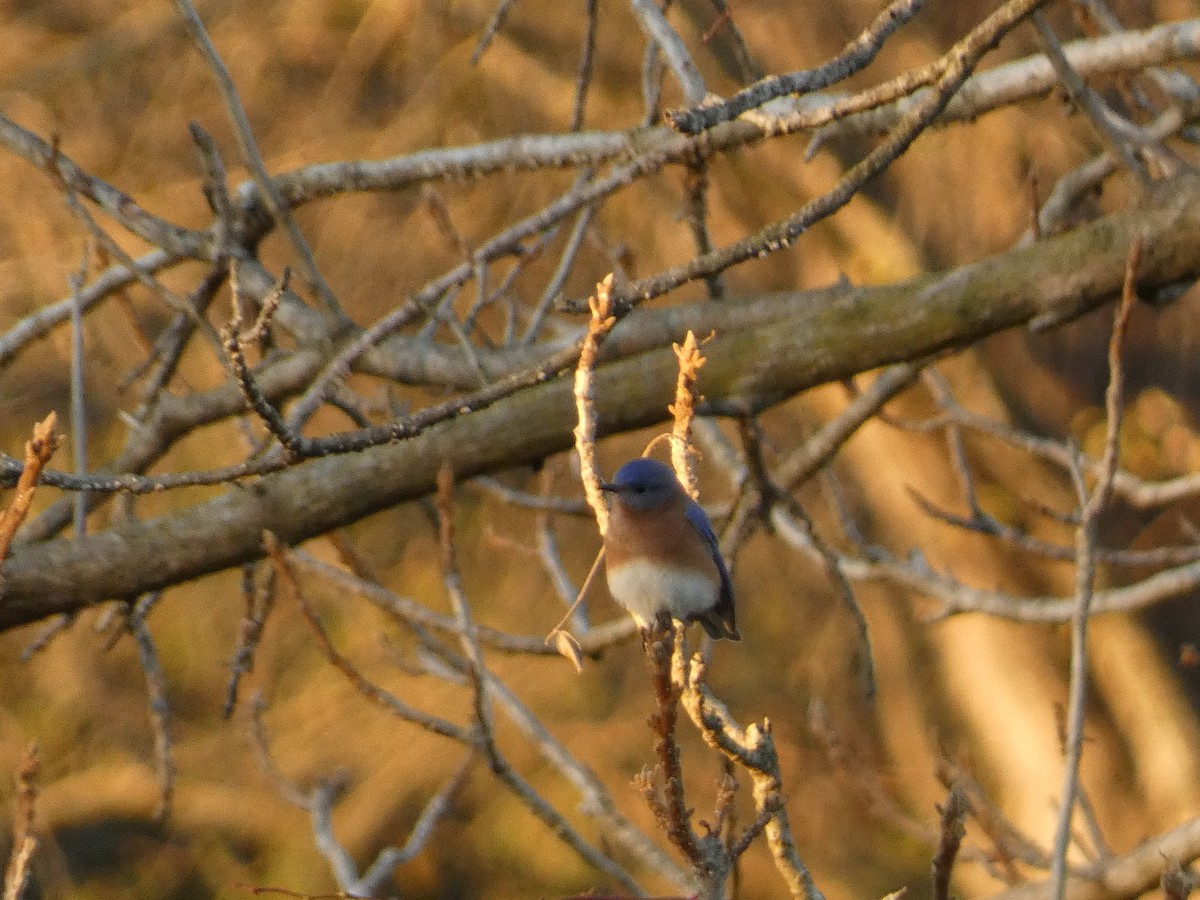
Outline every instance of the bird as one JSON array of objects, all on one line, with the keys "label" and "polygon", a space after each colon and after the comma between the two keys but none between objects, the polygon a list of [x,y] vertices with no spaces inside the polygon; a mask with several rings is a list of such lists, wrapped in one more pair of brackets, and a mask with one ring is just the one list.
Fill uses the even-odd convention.
[{"label": "bird", "polygon": [[698,622],[712,639],[741,640],[736,624],[732,579],[722,557],[711,522],[701,507],[689,496],[669,466],[657,460],[643,457],[631,460],[619,468],[612,481],[600,481],[600,488],[613,496],[604,543],[606,578],[611,595],[628,611],[644,631],[664,612],[685,623]]}]

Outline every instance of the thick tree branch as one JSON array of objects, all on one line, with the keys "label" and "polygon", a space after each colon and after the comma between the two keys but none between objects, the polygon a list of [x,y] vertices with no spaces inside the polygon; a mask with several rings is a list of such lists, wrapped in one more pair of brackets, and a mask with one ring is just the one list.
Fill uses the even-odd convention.
[{"label": "thick tree branch", "polygon": [[[1046,241],[961,268],[888,287],[783,295],[748,304],[690,306],[632,316],[626,325],[654,350],[599,366],[595,375],[599,430],[606,435],[662,421],[674,385],[677,361],[669,345],[691,328],[701,333],[716,329],[697,388],[707,399],[702,412],[743,413],[763,409],[810,387],[893,362],[971,343],[991,333],[1035,320],[1062,320],[1095,307],[1120,293],[1129,240],[1142,236],[1146,249],[1138,287],[1145,292],[1200,276],[1200,180],[1180,179],[1160,186],[1132,209]],[[270,529],[290,545],[432,491],[438,466],[448,461],[460,478],[532,462],[569,447],[574,416],[570,380],[561,378],[526,388],[473,413],[440,422],[411,439],[358,453],[319,459],[258,480],[201,505],[156,520],[124,522],[80,540],[17,546],[0,574],[0,629],[115,598],[127,598],[259,557],[261,530]]]}]

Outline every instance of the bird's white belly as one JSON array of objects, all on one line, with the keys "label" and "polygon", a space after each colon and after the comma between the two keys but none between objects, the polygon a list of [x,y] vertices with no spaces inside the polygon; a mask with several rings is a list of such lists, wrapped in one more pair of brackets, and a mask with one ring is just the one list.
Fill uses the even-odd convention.
[{"label": "bird's white belly", "polygon": [[607,571],[607,580],[611,595],[627,609],[642,628],[647,627],[656,617],[659,611],[666,610],[676,619],[685,620],[714,606],[717,601],[719,583],[691,569],[682,569],[639,561],[635,561]]}]

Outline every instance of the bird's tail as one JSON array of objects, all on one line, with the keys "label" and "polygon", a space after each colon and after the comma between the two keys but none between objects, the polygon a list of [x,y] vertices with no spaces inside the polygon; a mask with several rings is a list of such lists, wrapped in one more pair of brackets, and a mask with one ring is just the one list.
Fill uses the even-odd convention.
[{"label": "bird's tail", "polygon": [[696,616],[695,619],[709,636],[715,640],[726,639],[733,641],[740,641],[741,637],[736,626],[732,604],[719,604],[717,606]]}]

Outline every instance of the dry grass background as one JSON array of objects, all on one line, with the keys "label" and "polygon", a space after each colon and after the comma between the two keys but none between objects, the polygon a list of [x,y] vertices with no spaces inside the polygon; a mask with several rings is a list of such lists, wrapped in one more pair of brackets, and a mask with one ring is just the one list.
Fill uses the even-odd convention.
[{"label": "dry grass background", "polygon": [[[851,627],[820,573],[762,537],[740,557],[737,576],[745,642],[718,650],[712,680],[743,720],[769,715],[777,729],[798,843],[830,898],[871,897],[927,879],[929,849],[859,809],[804,725],[809,698],[823,696],[848,740],[915,816],[934,823],[934,758],[943,751],[966,758],[1012,819],[1048,839],[1060,769],[1054,708],[1064,700],[1066,631],[965,617],[930,628],[911,599],[880,588],[861,591],[878,652],[880,699],[872,708],[857,696]],[[142,674],[128,637],[109,649],[88,614],[28,664],[17,661],[33,629],[0,637],[0,770],[14,768],[28,742],[38,740],[44,765],[39,821],[53,838],[37,863],[47,897],[249,897],[248,884],[321,892],[333,886],[302,813],[283,802],[256,766],[241,712],[227,723],[219,716],[241,605],[237,577],[228,573],[170,591],[152,618],[176,715],[176,809],[164,828],[151,823],[157,793]],[[521,0],[479,66],[468,62],[491,2],[222,2],[198,7],[234,76],[272,172],[316,161],[376,157],[563,127],[570,116],[583,4]],[[9,2],[0,25],[0,109],[154,211],[191,227],[208,221],[186,123],[199,120],[224,148],[233,184],[245,179],[211,78],[166,2],[47,2]],[[1028,176],[1044,184],[1097,151],[1096,139],[1050,99],[926,136],[889,173],[790,251],[729,273],[734,293],[823,285],[844,274],[856,282],[886,282],[1009,247],[1028,220]],[[252,682],[270,701],[266,719],[281,768],[301,783],[345,769],[352,784],[334,819],[341,838],[362,862],[403,837],[427,796],[458,763],[458,751],[370,706],[323,661],[294,609],[280,608],[269,624]],[[1096,622],[1097,694],[1083,771],[1113,845],[1124,848],[1194,812],[1200,800],[1200,734],[1184,682],[1138,620],[1112,617]],[[478,769],[427,851],[395,874],[404,897],[547,897],[587,888],[595,876]],[[1069,570],[1037,567],[994,545],[921,518],[906,489],[953,504],[942,442],[871,423],[847,446],[839,470],[878,540],[924,548],[931,564],[977,582],[1068,592]],[[639,648],[629,643],[575,676],[561,662],[495,659],[496,669],[601,777],[637,822],[652,824],[628,780],[650,761],[650,698]],[[317,203],[298,214],[325,274],[357,321],[369,321],[456,259],[420,190]],[[1061,376],[1091,370],[1086,326],[1072,339],[1034,348],[1010,336],[947,364],[961,396],[981,412],[1026,417],[1094,440],[1095,414],[1064,418],[1094,400],[1095,383]],[[64,295],[84,240],[49,179],[17,160],[0,155],[0,327]],[[714,163],[711,228],[719,245],[781,216],[833,183],[842,167],[834,147],[804,163],[802,137],[735,152]],[[533,519],[464,493],[461,548],[468,590],[484,622],[538,633],[559,613],[545,578],[529,559],[488,544],[488,528],[524,540]],[[743,0],[733,6],[739,27],[766,71],[788,71],[826,59],[878,9],[873,0],[805,4]],[[91,416],[96,461],[119,447],[120,378],[142,357],[129,316],[151,331],[167,317],[151,297],[132,289],[127,316],[94,317],[87,328]],[[350,530],[390,587],[444,610],[432,530],[417,507],[384,512]],[[686,227],[662,228],[663,212],[681,206],[680,174],[669,171],[629,190],[602,214],[598,227],[621,236],[632,270],[645,274],[692,255]],[[338,644],[376,680],[434,709],[451,689],[396,666],[409,651],[379,614],[339,597],[321,597],[321,609]],[[586,115],[589,127],[623,127],[640,119],[640,35],[624,3],[602,0],[596,82]],[[14,453],[35,417],[66,406],[67,334],[60,331],[0,380],[0,437]],[[569,181],[565,174],[510,175],[436,187],[468,244]],[[1134,404],[1143,464],[1164,471],[1193,469],[1198,453],[1190,412],[1170,395],[1191,383],[1168,363],[1165,387]],[[935,3],[888,45],[870,75],[881,78],[930,58],[979,18],[989,3]],[[766,426],[784,440],[839,411],[845,394],[826,387],[769,414]],[[1025,460],[996,453],[979,459],[997,503],[1011,484],[1045,498],[1058,488]],[[232,462],[238,444],[217,434],[183,444],[166,462],[177,469]],[[581,578],[597,545],[593,528],[566,521],[560,538],[570,567]],[[1118,7],[1137,24],[1196,15],[1195,4],[1162,0]],[[765,849],[748,854],[742,896],[778,896]],[[693,798],[707,797],[717,767],[695,739],[686,745]],[[564,808],[574,799],[511,739],[516,766]],[[1184,301],[1172,325],[1147,317],[1144,340],[1171,333],[1173,352],[1186,352],[1190,311]],[[612,265],[592,245],[566,291],[579,296]],[[711,24],[710,6],[691,0],[674,17],[692,43]],[[700,58],[715,91],[734,88],[717,47]],[[224,376],[198,354],[182,370],[196,390]],[[1029,31],[1018,31],[992,59],[1013,58],[1033,48]],[[608,469],[639,445],[636,435],[602,447]],[[959,889],[981,894],[995,883],[964,867]],[[286,258],[277,235],[263,249],[275,270]],[[147,515],[173,500],[153,497],[138,505]],[[182,291],[195,270],[167,276]],[[572,490],[568,471],[559,465],[558,487]]]}]

